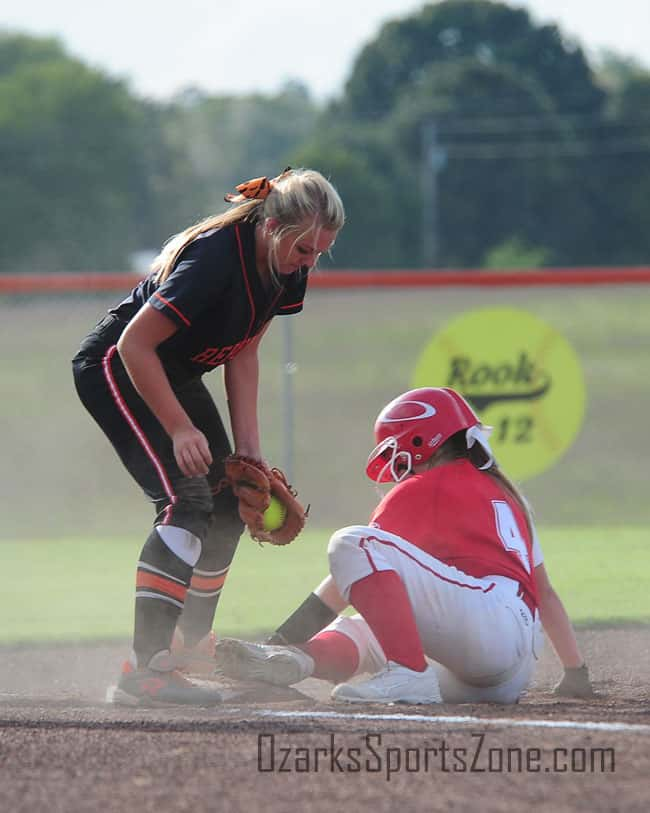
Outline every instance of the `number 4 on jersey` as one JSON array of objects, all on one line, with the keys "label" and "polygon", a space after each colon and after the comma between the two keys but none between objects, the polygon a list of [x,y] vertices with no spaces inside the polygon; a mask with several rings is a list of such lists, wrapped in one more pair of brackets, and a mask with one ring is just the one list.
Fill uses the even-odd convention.
[{"label": "number 4 on jersey", "polygon": [[522,536],[511,508],[506,501],[493,500],[492,503],[495,515],[496,529],[500,539],[506,550],[513,553],[518,556],[524,567],[527,573],[531,573],[530,556],[524,539]]}]

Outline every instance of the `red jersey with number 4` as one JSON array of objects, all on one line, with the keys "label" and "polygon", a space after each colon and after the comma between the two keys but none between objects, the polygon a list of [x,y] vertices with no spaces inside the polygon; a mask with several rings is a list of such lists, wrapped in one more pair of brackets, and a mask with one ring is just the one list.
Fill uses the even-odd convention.
[{"label": "red jersey with number 4", "polygon": [[478,470],[468,460],[457,460],[435,467],[420,474],[412,475],[394,487],[384,498],[372,514],[370,524],[401,537],[441,561],[477,578],[493,575],[501,575],[517,580],[537,605],[533,563],[532,543],[523,511],[490,475]]}]

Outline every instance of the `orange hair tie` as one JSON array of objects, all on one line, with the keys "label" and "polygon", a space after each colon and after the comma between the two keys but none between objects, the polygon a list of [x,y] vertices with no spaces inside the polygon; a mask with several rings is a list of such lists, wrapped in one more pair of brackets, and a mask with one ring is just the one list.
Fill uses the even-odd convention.
[{"label": "orange hair tie", "polygon": [[261,178],[252,179],[236,186],[236,190],[245,198],[250,199],[258,199],[263,200],[267,197],[271,190],[271,183],[267,177],[259,177]]},{"label": "orange hair tie", "polygon": [[274,182],[280,179],[290,172],[292,168],[288,167],[281,174],[274,179],[270,180],[265,176],[253,179],[240,184],[235,187],[239,195],[229,194],[225,195],[226,202],[238,202],[242,199],[252,199],[265,200],[273,189]]}]

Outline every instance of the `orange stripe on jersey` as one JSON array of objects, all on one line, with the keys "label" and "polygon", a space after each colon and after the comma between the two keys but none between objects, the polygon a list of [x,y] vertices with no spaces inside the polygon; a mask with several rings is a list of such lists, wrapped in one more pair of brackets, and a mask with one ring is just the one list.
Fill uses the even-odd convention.
[{"label": "orange stripe on jersey", "polygon": [[186,318],[182,312],[169,301],[158,293],[159,292],[154,292],[154,296],[162,302],[168,307],[175,312],[178,316],[188,327],[191,326],[191,322]]},{"label": "orange stripe on jersey", "polygon": [[282,305],[279,310],[287,310],[292,308],[299,307],[303,305],[303,301],[299,301],[301,302],[297,302],[289,304]]},{"label": "orange stripe on jersey", "polygon": [[181,601],[185,600],[187,589],[185,585],[170,580],[164,577],[143,571],[138,570],[136,580],[136,588],[151,588]]},{"label": "orange stripe on jersey", "polygon": [[207,591],[210,590],[215,590],[221,588],[225,582],[227,572],[214,577],[205,577],[194,575],[191,580],[190,588]]}]

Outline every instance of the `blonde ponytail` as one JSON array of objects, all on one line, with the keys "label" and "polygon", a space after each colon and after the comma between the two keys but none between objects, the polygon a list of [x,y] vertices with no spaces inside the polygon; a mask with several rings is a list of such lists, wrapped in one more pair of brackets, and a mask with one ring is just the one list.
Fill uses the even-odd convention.
[{"label": "blonde ponytail", "polygon": [[160,284],[165,281],[172,271],[180,255],[187,246],[202,234],[212,230],[219,229],[241,221],[253,219],[256,212],[262,205],[262,200],[251,200],[240,204],[223,213],[207,217],[170,238],[165,244],[159,254],[152,263],[152,270],[156,275],[156,281]]},{"label": "blonde ponytail", "polygon": [[501,487],[518,505],[524,514],[530,539],[532,540],[533,536],[533,529],[532,514],[530,506],[528,502],[520,490],[504,472],[495,464],[484,472],[498,483]]},{"label": "blonde ponytail", "polygon": [[288,232],[296,231],[296,240],[301,239],[302,233],[317,226],[337,233],[345,222],[344,207],[338,194],[329,181],[316,170],[302,169],[288,169],[272,181],[262,178],[240,185],[238,189],[253,184],[263,196],[249,199],[242,195],[226,197],[236,203],[224,213],[209,216],[169,239],[152,264],[152,269],[159,284],[167,279],[185,248],[199,236],[209,231],[226,227],[243,221],[262,222],[268,218],[274,219],[279,225],[269,242],[268,268],[273,272],[278,243]]}]

